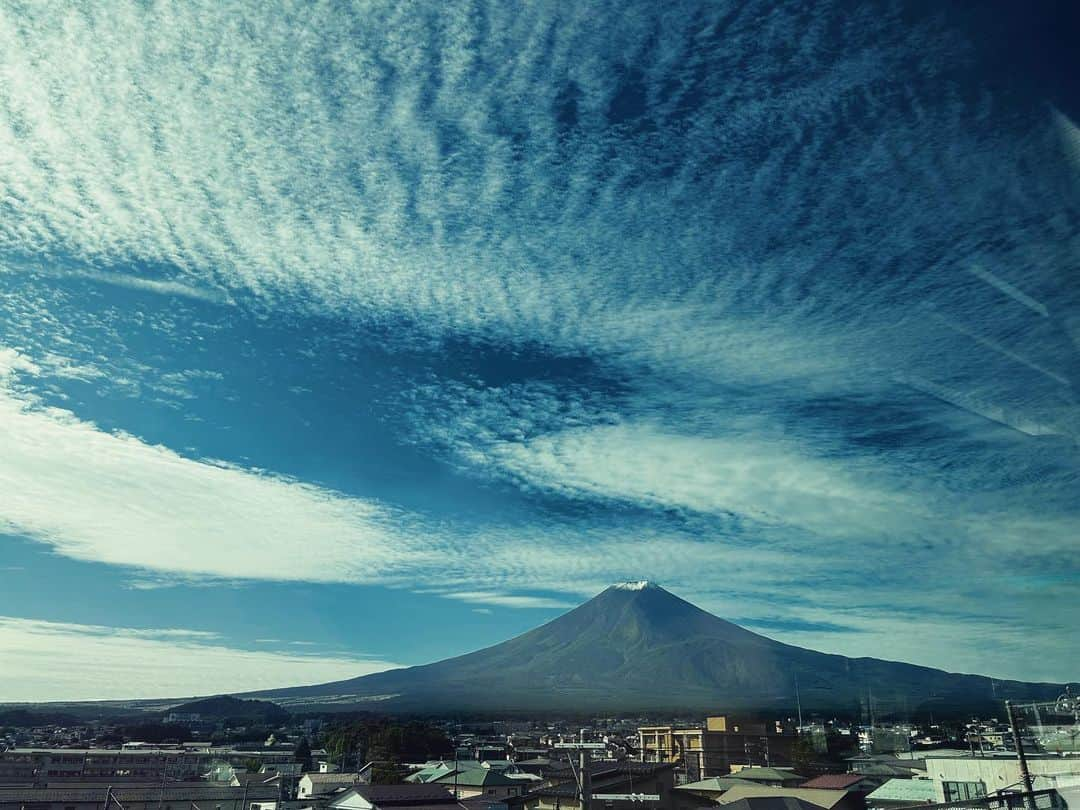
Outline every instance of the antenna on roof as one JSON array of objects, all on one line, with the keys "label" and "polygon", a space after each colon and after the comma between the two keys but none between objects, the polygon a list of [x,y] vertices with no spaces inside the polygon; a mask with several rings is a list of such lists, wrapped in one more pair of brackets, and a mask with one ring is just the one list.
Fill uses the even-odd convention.
[{"label": "antenna on roof", "polygon": [[801,702],[797,670],[794,675],[798,718],[799,732],[800,734],[803,724],[803,719],[801,707]]}]

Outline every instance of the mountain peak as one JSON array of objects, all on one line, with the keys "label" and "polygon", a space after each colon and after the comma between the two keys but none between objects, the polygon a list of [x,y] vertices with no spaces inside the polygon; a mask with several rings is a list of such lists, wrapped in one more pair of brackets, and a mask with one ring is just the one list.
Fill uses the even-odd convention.
[{"label": "mountain peak", "polygon": [[655,583],[648,580],[639,580],[637,581],[629,581],[616,583],[610,586],[610,589],[632,591],[641,591],[649,589],[654,590],[663,590],[660,586]]},{"label": "mountain peak", "polygon": [[1062,685],[1010,683],[870,658],[851,659],[779,643],[713,615],[648,580],[615,583],[595,597],[539,627],[494,646],[430,664],[372,674],[340,682],[250,694],[303,706],[364,707],[377,700],[381,709],[424,712],[617,711],[697,712],[718,710],[783,711],[795,704],[794,681],[798,677],[802,706],[830,712],[850,711],[872,692],[876,706],[906,712],[926,706],[937,712],[944,706],[980,713],[1006,695],[1038,700],[1051,699],[1063,689]]}]

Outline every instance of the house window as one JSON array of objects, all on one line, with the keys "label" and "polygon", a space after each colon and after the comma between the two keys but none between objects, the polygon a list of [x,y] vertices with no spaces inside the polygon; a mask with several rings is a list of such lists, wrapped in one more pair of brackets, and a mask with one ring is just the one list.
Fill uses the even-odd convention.
[{"label": "house window", "polygon": [[985,785],[982,781],[976,782],[943,781],[944,797],[946,802],[968,800],[982,797],[986,795]]}]

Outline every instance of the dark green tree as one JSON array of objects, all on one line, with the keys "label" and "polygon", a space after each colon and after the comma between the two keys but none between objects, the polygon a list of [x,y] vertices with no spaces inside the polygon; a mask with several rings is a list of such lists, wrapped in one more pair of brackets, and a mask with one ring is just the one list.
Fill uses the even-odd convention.
[{"label": "dark green tree", "polygon": [[311,746],[308,739],[305,735],[298,743],[294,751],[294,758],[301,763],[303,771],[307,772],[312,770]]}]

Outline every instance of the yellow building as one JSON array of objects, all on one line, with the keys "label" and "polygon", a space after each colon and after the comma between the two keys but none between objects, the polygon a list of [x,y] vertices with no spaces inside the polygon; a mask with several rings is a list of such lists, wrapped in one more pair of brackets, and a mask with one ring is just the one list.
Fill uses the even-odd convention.
[{"label": "yellow building", "polygon": [[[706,717],[705,727],[679,728],[668,726],[654,726],[638,727],[639,749],[643,762],[672,763],[681,764],[687,781],[729,774],[736,763],[743,764],[765,765],[786,761],[789,747],[781,742],[794,742],[794,737],[776,739],[783,732],[778,724],[747,723],[725,716]],[[769,762],[769,743],[761,743],[766,738],[772,741],[773,763]]]}]

